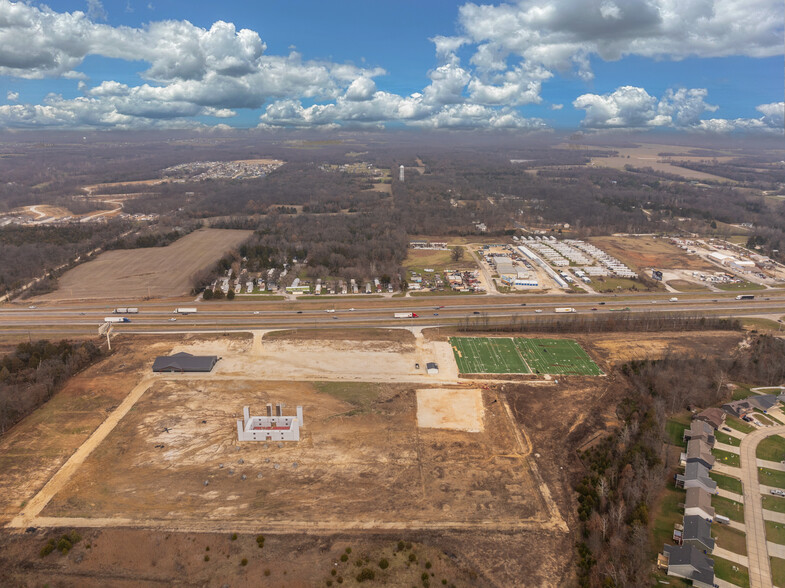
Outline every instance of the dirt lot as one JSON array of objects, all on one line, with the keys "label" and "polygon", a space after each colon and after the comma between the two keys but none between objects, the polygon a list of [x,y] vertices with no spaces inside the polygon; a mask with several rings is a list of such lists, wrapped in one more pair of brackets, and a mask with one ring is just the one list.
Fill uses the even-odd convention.
[{"label": "dirt lot", "polygon": [[184,295],[190,291],[192,275],[219,259],[227,250],[238,245],[250,235],[252,231],[212,229],[203,229],[192,233],[165,247],[110,251],[102,253],[95,259],[82,264],[67,272],[59,279],[59,290],[43,296],[39,300],[97,299],[105,298],[154,296],[159,297]]},{"label": "dirt lot", "polygon": [[[362,566],[370,566],[387,585],[415,585],[427,568],[432,584],[444,578],[458,586],[509,586],[518,584],[559,585],[569,576],[573,541],[550,500],[551,493],[533,466],[529,439],[519,431],[505,397],[498,389],[461,386],[442,390],[466,390],[476,413],[481,415],[481,432],[418,427],[417,391],[433,389],[420,383],[273,381],[265,372],[148,376],[153,356],[171,351],[220,352],[224,365],[256,355],[260,345],[290,345],[280,353],[299,354],[314,342],[264,340],[256,337],[120,337],[115,355],[75,377],[54,399],[0,440],[0,480],[3,520],[16,516],[74,450],[118,406],[145,373],[152,384],[62,484],[36,520],[23,526],[79,528],[83,538],[66,557],[56,552],[43,559],[37,553],[55,529],[29,534],[6,529],[0,532],[0,584],[24,582],[90,586],[189,583],[256,585],[266,569],[275,584],[300,586],[322,584],[334,568],[351,585]],[[304,439],[295,444],[236,443],[235,420],[245,404],[260,413],[266,401],[285,402],[287,414],[299,403],[305,407]],[[369,353],[407,353],[424,345],[419,332],[403,341],[378,340],[358,344]],[[318,342],[340,363],[354,340]],[[362,367],[366,371],[387,362],[382,356]],[[253,541],[260,531],[268,539],[262,550]],[[383,556],[391,562],[387,571],[373,565]],[[347,546],[354,548],[349,560],[339,561]],[[414,542],[398,553],[397,540]],[[358,568],[354,558],[368,558]]]},{"label": "dirt lot", "polygon": [[624,237],[611,236],[607,237],[594,237],[589,239],[590,242],[629,266],[632,270],[639,271],[645,268],[670,269],[683,269],[703,271],[713,271],[717,268],[696,255],[690,255],[664,240],[647,237]]},{"label": "dirt lot", "polygon": [[416,393],[417,405],[417,423],[420,428],[426,428],[459,430],[473,432],[482,432],[484,426],[483,419],[484,411],[482,391],[478,389],[431,389],[418,389]]},{"label": "dirt lot", "polygon": [[612,365],[636,359],[660,359],[669,352],[693,353],[698,355],[722,353],[729,354],[743,336],[741,333],[722,331],[707,331],[691,333],[612,333],[597,334],[590,337],[575,337],[590,352],[594,359],[602,362],[603,369],[610,370]]}]

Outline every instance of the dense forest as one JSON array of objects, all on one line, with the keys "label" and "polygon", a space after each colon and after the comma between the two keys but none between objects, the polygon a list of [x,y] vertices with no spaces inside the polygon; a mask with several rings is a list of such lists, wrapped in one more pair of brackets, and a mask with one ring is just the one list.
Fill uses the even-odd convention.
[{"label": "dense forest", "polygon": [[48,400],[61,385],[71,376],[89,365],[102,355],[101,350],[91,342],[72,343],[65,340],[55,343],[45,340],[20,343],[14,352],[4,356],[0,362],[0,434]]},{"label": "dense forest", "polygon": [[762,386],[781,383],[785,377],[785,339],[757,334],[732,354],[704,356],[673,354],[659,360],[632,361],[620,367],[626,394],[616,409],[621,429],[581,455],[588,472],[576,486],[579,496],[579,513],[582,529],[578,545],[580,586],[589,587],[613,586],[620,588],[648,585],[653,561],[651,554],[662,546],[651,546],[648,527],[654,502],[668,480],[664,451],[665,427],[668,416],[685,408],[713,406],[729,399],[728,381],[737,381]]}]

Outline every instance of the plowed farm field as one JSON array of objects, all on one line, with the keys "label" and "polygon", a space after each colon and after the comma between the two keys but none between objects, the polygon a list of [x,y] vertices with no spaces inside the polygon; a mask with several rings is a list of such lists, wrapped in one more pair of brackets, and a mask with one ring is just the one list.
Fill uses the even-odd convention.
[{"label": "plowed farm field", "polygon": [[191,233],[167,246],[127,250],[115,250],[102,253],[95,259],[82,264],[67,272],[59,279],[59,289],[40,298],[47,300],[123,298],[148,296],[157,297],[178,296],[188,294],[192,286],[191,279],[195,273],[208,267],[229,250],[243,242],[253,232],[240,230],[204,229]]}]

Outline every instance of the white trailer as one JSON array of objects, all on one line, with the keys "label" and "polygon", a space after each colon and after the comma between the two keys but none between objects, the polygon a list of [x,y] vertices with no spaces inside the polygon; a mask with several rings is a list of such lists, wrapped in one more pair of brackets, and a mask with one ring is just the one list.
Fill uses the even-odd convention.
[{"label": "white trailer", "polygon": [[138,314],[139,310],[138,308],[130,307],[122,307],[114,309],[113,313],[116,314]]},{"label": "white trailer", "polygon": [[197,312],[197,308],[191,307],[179,307],[179,308],[174,309],[173,314],[181,314],[185,315]]},{"label": "white trailer", "polygon": [[129,318],[125,317],[117,317],[111,316],[113,317],[105,317],[104,320],[107,323],[127,323],[131,322]]},{"label": "white trailer", "polygon": [[558,307],[560,308],[555,308],[554,311],[556,313],[574,313],[576,312],[575,308],[567,307]]},{"label": "white trailer", "polygon": [[407,312],[409,313],[394,313],[394,318],[418,318],[418,314],[411,312]]}]

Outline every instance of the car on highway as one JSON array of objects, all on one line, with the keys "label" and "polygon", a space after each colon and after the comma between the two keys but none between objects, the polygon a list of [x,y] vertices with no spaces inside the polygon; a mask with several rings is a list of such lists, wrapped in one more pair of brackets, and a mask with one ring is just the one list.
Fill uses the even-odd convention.
[{"label": "car on highway", "polygon": [[339,318],[336,316],[331,317],[335,320],[336,320]]},{"label": "car on highway", "polygon": [[537,313],[541,313],[544,312],[540,309],[537,309],[533,312]]},{"label": "car on highway", "polygon": [[335,310],[333,309],[326,309],[325,312],[330,313],[335,313]]},{"label": "car on highway", "polygon": [[526,303],[522,303],[522,304],[519,305],[521,306],[526,306],[527,304]]},{"label": "car on highway", "polygon": [[354,310],[355,312],[355,307],[354,309],[353,307],[348,310],[353,312]]},{"label": "car on highway", "polygon": [[32,309],[37,309],[37,306],[33,305],[31,305],[27,308]]},{"label": "car on highway", "polygon": [[481,313],[478,311],[473,311],[474,316],[475,315],[479,315]]},{"label": "car on highway", "polygon": [[260,311],[254,311],[253,315],[254,314],[255,315],[259,315],[260,313]]},{"label": "car on highway", "polygon": [[433,316],[439,316],[439,313],[433,313]]},{"label": "car on highway", "polygon": [[168,319],[170,323],[171,322],[176,322],[177,319],[173,317]]},{"label": "car on highway", "polygon": [[295,313],[300,314],[304,313],[302,312],[304,311],[298,311]]},{"label": "car on highway", "polygon": [[603,305],[607,304],[603,301],[604,302],[600,302],[599,305]]},{"label": "car on highway", "polygon": [[598,311],[598,308],[594,307],[590,309],[592,310],[590,311]]},{"label": "car on highway", "polygon": [[776,488],[770,490],[770,494],[778,496],[785,497],[785,491],[781,489]]}]

